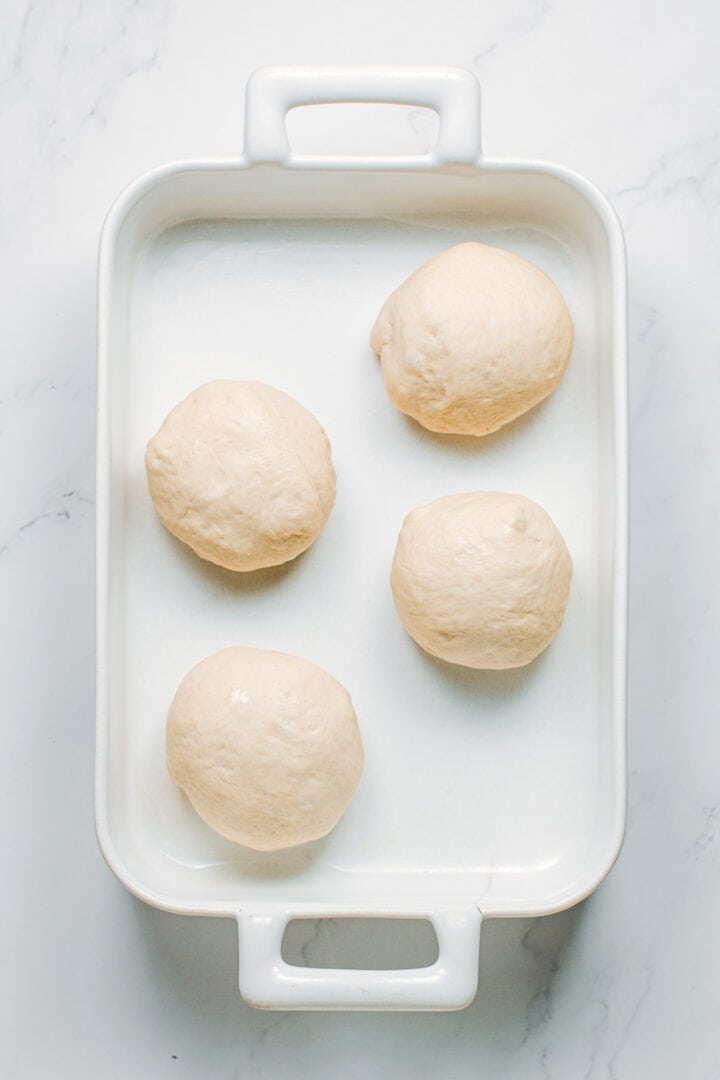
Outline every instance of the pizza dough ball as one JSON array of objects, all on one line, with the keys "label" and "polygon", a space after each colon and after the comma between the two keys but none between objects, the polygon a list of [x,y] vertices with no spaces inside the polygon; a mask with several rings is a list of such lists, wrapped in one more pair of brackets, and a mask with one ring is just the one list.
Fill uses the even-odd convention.
[{"label": "pizza dough ball", "polygon": [[569,592],[573,566],[566,545],[549,515],[530,499],[514,494],[475,492],[444,497],[412,511],[404,520],[392,565],[391,584],[397,613],[409,634],[430,654],[446,661],[478,669],[506,669],[526,665],[545,649],[561,627]]},{"label": "pizza dough ball", "polygon": [[565,303],[555,284],[544,272],[517,254],[475,242],[465,242],[435,256],[413,273],[387,300],[372,330],[371,345],[380,357],[386,389],[394,405],[433,432],[484,435],[495,431],[546,398],[559,384],[569,360],[573,344],[573,324]]},{"label": "pizza dough ball", "polygon": [[173,409],[148,445],[145,458],[150,496],[163,525],[202,558],[230,570],[245,571],[282,564],[296,557],[311,545],[327,521],[335,500],[336,480],[328,439],[315,418],[291,397],[263,383],[225,380],[203,384]]},{"label": "pizza dough ball", "polygon": [[345,810],[359,782],[363,766],[363,748],[353,707],[347,691],[331,676],[308,661],[277,652],[238,647],[227,648],[203,660],[182,680],[167,716],[167,758],[169,773],[207,825],[228,839],[263,852],[282,849],[323,837],[333,828]]}]

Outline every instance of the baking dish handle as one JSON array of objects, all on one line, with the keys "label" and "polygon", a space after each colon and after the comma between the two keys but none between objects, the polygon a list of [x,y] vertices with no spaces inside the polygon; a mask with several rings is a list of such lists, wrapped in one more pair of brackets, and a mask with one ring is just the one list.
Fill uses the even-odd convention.
[{"label": "baking dish handle", "polygon": [[[449,67],[394,67],[361,65],[332,67],[264,67],[253,72],[247,82],[245,108],[245,154],[251,162],[273,162],[291,166],[342,167],[344,163],[356,168],[391,164],[406,167],[475,162],[480,154],[480,87],[474,75],[465,69]],[[295,106],[334,103],[379,103],[421,106],[435,109],[439,118],[439,133],[436,147],[428,154],[393,158],[382,157],[342,158],[295,155],[290,147],[285,126],[287,112]]]},{"label": "baking dish handle", "polygon": [[[329,913],[280,911],[243,911],[238,914],[239,937],[239,984],[242,997],[257,1008],[283,1010],[446,1011],[464,1008],[473,1000],[477,989],[479,936],[482,916],[476,907],[457,907],[439,911],[373,912],[374,917],[425,918],[432,923],[438,940],[438,959],[428,967],[396,970],[365,970],[299,967],[285,963],[281,954],[283,935],[290,920],[297,917],[331,917]],[[369,912],[342,912],[343,917],[368,917]],[[331,916],[340,917],[336,910]]]}]

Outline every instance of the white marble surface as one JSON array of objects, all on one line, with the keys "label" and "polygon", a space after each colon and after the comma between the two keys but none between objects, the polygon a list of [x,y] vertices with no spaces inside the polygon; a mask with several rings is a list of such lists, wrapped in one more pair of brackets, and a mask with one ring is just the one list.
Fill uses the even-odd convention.
[{"label": "white marble surface", "polygon": [[[533,0],[339,4],[176,0],[8,2],[0,7],[0,254],[2,342],[0,433],[4,485],[0,529],[3,737],[0,782],[3,876],[0,906],[0,1073],[3,1077],[144,1078],[414,1077],[621,1080],[716,1080],[720,1077],[718,912],[720,908],[720,745],[717,689],[720,481],[718,442],[720,291],[720,14],[710,1]],[[135,901],[105,868],[96,846],[92,820],[95,259],[99,227],[112,197],[135,175],[170,158],[231,155],[242,143],[242,90],[250,69],[269,62],[455,63],[477,71],[484,89],[484,146],[496,156],[542,157],[568,164],[594,179],[614,200],[628,234],[631,295],[631,593],[629,707],[630,792],[628,838],[608,882],[580,908],[549,918],[484,925],[478,1000],[465,1012],[445,1015],[264,1014],[246,1008],[236,992],[236,930],[230,923],[173,917]],[[322,932],[298,943],[311,961],[327,943]],[[411,146],[427,137],[422,129],[408,134]]]}]

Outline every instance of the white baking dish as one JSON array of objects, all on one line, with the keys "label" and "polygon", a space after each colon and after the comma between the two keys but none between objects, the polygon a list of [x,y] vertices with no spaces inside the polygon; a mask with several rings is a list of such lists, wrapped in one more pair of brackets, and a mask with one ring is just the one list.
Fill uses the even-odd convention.
[{"label": "white baking dish", "polygon": [[[608,202],[586,180],[555,165],[486,159],[479,152],[479,89],[473,76],[456,69],[263,69],[248,83],[245,154],[239,159],[172,164],[138,179],[114,204],[101,239],[99,298],[97,830],[104,856],[121,881],[146,902],[175,912],[237,917],[240,934],[240,990],[250,1003],[269,1008],[450,1009],[468,1004],[476,989],[479,930],[482,917],[542,915],[574,904],[593,890],[613,864],[623,836],[625,803],[626,498],[626,294],[623,238]],[[295,653],[319,663],[349,687],[366,745],[366,776],[346,816],[326,840],[284,853],[261,856],[225,842],[204,826],[166,776],[163,718],[178,682],[196,661],[227,644],[247,644]],[[576,345],[567,376],[551,399],[500,433],[482,440],[432,436],[401,416],[388,402],[367,335],[386,294],[431,254],[470,237],[520,252],[550,272],[567,299],[576,325]],[[266,380],[295,396],[319,418],[331,438],[339,483],[337,504],[326,530],[307,554],[285,568],[246,578],[204,565],[166,533],[154,515],[144,484],[143,447],[170,408],[200,382],[229,377]],[[559,525],[572,552],[575,572],[565,626],[549,650],[527,669],[504,673],[474,672],[437,663],[414,647],[394,615],[387,578],[396,536],[405,512],[442,494],[474,489],[517,490],[541,502]],[[437,149],[423,158],[373,159],[297,158],[288,147],[283,120],[292,105],[351,101],[409,103],[435,107],[441,125]],[[285,926],[292,916],[426,916],[436,929],[440,957],[431,967],[392,972],[306,969],[285,964],[279,951]]]}]

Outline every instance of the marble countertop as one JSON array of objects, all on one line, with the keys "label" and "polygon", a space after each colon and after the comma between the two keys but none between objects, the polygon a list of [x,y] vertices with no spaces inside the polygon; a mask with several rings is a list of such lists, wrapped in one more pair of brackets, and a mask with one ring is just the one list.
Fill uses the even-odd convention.
[{"label": "marble countertop", "polygon": [[[2,957],[0,1073],[9,1078],[312,1078],[316,1080],[372,1076],[584,1080],[716,1080],[720,1077],[718,912],[720,908],[720,744],[715,654],[720,644],[719,566],[720,464],[717,435],[720,260],[720,16],[709,0],[649,2],[547,0],[390,4],[371,0],[352,8],[331,2],[146,0],[142,3],[60,0],[53,4],[12,0],[0,9],[0,213],[3,351],[0,427],[5,492],[0,523],[2,697],[5,702],[0,787],[4,874],[0,926]],[[483,928],[478,999],[464,1012],[436,1015],[259,1013],[244,1005],[236,991],[236,929],[230,922],[177,917],[153,910],[130,896],[103,864],[93,832],[95,275],[98,232],[111,199],[138,173],[171,159],[233,155],[242,145],[242,98],[248,72],[264,63],[442,63],[468,67],[482,82],[484,145],[493,156],[536,157],[561,162],[589,176],[612,198],[627,232],[630,280],[631,569],[629,671],[629,818],[624,850],[608,880],[580,907],[542,920],[489,921]],[[310,963],[328,946],[327,929],[310,926],[294,947]]]}]

